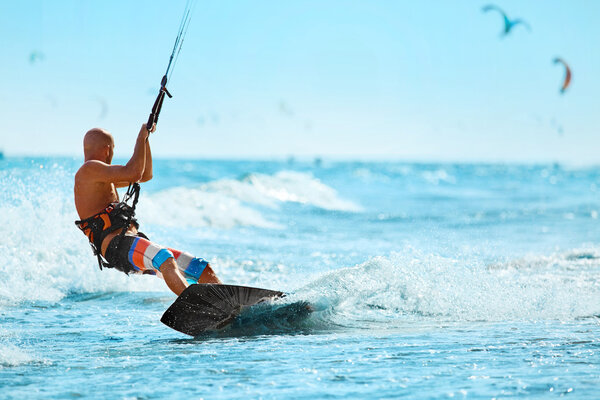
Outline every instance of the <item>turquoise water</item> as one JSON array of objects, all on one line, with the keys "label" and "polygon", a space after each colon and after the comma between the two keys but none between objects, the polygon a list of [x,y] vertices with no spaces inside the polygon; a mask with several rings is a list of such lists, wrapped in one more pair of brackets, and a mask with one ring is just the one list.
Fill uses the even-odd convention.
[{"label": "turquoise water", "polygon": [[291,299],[309,300],[317,310],[307,319],[273,330],[257,329],[191,338],[163,326],[158,319],[175,298],[156,276],[127,276],[111,270],[99,271],[84,236],[76,229],[71,180],[81,160],[61,158],[7,158],[0,160],[0,364],[0,398],[265,398],[557,398],[600,398],[600,234],[599,215],[600,167],[570,167],[559,165],[451,164],[349,162],[156,160],[154,180],[143,185],[138,211],[143,230],[155,241],[208,259],[223,281],[292,292]]}]

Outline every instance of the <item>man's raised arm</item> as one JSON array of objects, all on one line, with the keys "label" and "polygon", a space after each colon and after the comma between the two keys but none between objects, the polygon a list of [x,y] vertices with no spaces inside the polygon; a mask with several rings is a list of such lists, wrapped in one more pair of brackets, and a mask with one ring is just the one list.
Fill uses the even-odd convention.
[{"label": "man's raised arm", "polygon": [[146,162],[146,153],[147,141],[149,133],[145,124],[143,124],[138,135],[135,146],[134,151],[132,156],[126,165],[112,165],[96,160],[91,160],[85,163],[87,178],[93,180],[101,182],[119,183],[130,182],[139,182],[143,175]]},{"label": "man's raised arm", "polygon": [[[146,182],[152,179],[153,175],[152,156],[149,141],[149,137],[146,141],[145,154],[145,165],[143,174],[141,178],[140,182]],[[150,134],[156,130],[156,123],[151,127]]]}]

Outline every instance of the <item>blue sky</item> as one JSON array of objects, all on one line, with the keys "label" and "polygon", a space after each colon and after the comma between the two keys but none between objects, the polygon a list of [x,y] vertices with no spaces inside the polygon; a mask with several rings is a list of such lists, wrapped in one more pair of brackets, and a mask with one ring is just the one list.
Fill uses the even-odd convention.
[{"label": "blue sky", "polygon": [[[597,95],[600,91],[599,1],[497,1],[510,16],[527,19],[533,32],[518,27],[506,38],[500,38],[501,16],[480,11],[486,1],[286,1],[199,1],[169,86],[175,98],[166,100],[152,145],[155,156],[203,158],[279,158],[291,155],[373,159],[480,161],[560,161],[574,163],[598,163],[600,143],[600,117]],[[117,156],[130,154],[139,127],[147,118],[169,56],[185,4],[181,1],[57,1],[3,2],[0,8],[0,30],[3,40],[0,72],[4,78],[1,102],[4,126],[0,135],[0,147],[7,154],[81,155],[81,137],[87,129],[100,125],[115,135]],[[556,55],[565,59],[573,68],[573,84],[563,96],[558,93],[565,71],[551,62]],[[30,62],[31,52],[40,52],[44,57]]]}]

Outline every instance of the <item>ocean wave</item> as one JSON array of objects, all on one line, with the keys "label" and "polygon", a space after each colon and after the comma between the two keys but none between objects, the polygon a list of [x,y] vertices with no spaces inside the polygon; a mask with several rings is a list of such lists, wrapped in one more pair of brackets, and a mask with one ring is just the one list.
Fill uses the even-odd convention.
[{"label": "ocean wave", "polygon": [[72,222],[77,219],[72,197],[72,173],[55,166],[50,168],[41,168],[24,176],[18,176],[7,174],[0,176],[0,187],[8,189],[0,193],[0,213],[3,219],[0,225],[0,277],[0,306],[10,306],[25,302],[43,302],[56,303],[69,294],[111,291],[125,291],[164,290],[164,284],[157,279],[132,279],[115,270],[100,271],[86,239]]},{"label": "ocean wave", "polygon": [[[129,277],[115,270],[100,271],[87,241],[72,222],[78,218],[73,205],[72,191],[73,171],[63,168],[59,163],[47,164],[26,163],[26,167],[0,171],[0,215],[4,216],[0,228],[0,273],[3,278],[0,282],[0,307],[8,307],[26,303],[37,302],[54,304],[69,295],[87,293],[146,291],[167,291],[163,281],[152,277]],[[168,224],[175,220],[177,226],[206,226],[226,228],[237,226],[255,226],[278,229],[278,224],[266,220],[258,210],[246,204],[275,207],[284,202],[299,202],[331,208],[354,208],[336,196],[334,190],[305,174],[298,174],[285,171],[274,175],[251,174],[237,181],[224,179],[211,182],[195,189],[175,188],[145,196],[139,205],[139,215],[141,222]]]},{"label": "ocean wave", "polygon": [[[8,307],[27,302],[57,303],[66,296],[83,293],[145,291],[167,291],[163,281],[152,277],[129,277],[115,270],[100,271],[87,241],[72,222],[78,218],[73,205],[72,191],[73,171],[62,167],[59,163],[32,163],[23,167],[0,171],[0,215],[4,216],[0,228],[0,273],[3,278],[0,282],[0,307]],[[266,219],[252,204],[276,208],[283,202],[300,202],[330,208],[354,208],[335,195],[335,191],[309,175],[284,172],[273,175],[251,174],[239,180],[223,179],[208,183],[198,188],[173,188],[144,196],[138,207],[138,215],[143,223],[156,223],[168,226],[205,226],[223,228],[239,226],[253,226],[278,229],[279,225]]]},{"label": "ocean wave", "polygon": [[13,367],[32,363],[40,361],[25,351],[16,346],[9,344],[0,344],[0,369],[3,367]]},{"label": "ocean wave", "polygon": [[440,182],[452,184],[456,184],[456,178],[448,173],[445,169],[441,168],[432,171],[426,170],[421,172],[421,177],[426,181],[431,184],[439,186]]},{"label": "ocean wave", "polygon": [[291,202],[309,205],[327,210],[337,211],[358,212],[363,211],[360,206],[348,200],[340,198],[334,189],[326,185],[310,174],[284,170],[271,175],[252,173],[237,181],[222,180],[209,185],[221,192],[228,193],[243,201],[274,206],[276,203]]},{"label": "ocean wave", "polygon": [[144,201],[139,203],[137,210],[140,220],[146,223],[169,227],[187,227],[194,228],[211,227],[223,229],[228,229],[240,226],[247,226],[276,229],[282,227],[278,224],[268,220],[257,210],[245,205],[238,199],[219,193],[211,192],[201,188],[199,189],[179,187],[167,189],[144,197]]},{"label": "ocean wave", "polygon": [[[311,301],[327,315],[327,322],[335,325],[356,327],[380,323],[387,327],[407,324],[407,318],[431,319],[437,321],[497,321],[549,319],[558,320],[571,320],[600,314],[600,283],[598,276],[600,261],[594,251],[592,258],[589,252],[571,252],[490,266],[432,255],[425,255],[411,248],[402,253],[375,257],[360,265],[331,272],[298,290],[296,296]],[[577,274],[572,273],[573,268],[577,270]]]},{"label": "ocean wave", "polygon": [[457,178],[455,168],[451,165],[440,164],[438,165],[420,165],[416,164],[412,165],[385,164],[376,166],[366,165],[355,166],[351,173],[355,178],[365,182],[376,182],[388,183],[398,181],[420,183],[425,182],[429,185],[437,186],[441,184],[449,184],[453,185],[457,183]]},{"label": "ocean wave", "polygon": [[265,228],[283,228],[279,224],[264,217],[261,212],[250,205],[256,205],[276,210],[282,203],[297,203],[334,211],[358,212],[363,209],[353,202],[340,198],[336,191],[309,174],[292,171],[281,171],[272,175],[256,173],[247,174],[240,179],[222,179],[206,183],[196,187],[182,187],[170,188],[145,197],[144,202],[140,202],[139,214],[146,222],[166,226],[209,227],[227,229],[238,226],[251,226]]},{"label": "ocean wave", "polygon": [[582,270],[593,269],[600,266],[600,250],[593,248],[579,248],[546,256],[540,255],[530,255],[506,262],[492,264],[487,267],[500,270],[507,269],[525,270],[534,269],[539,271],[550,268],[557,273],[561,271],[566,272],[576,270]]}]

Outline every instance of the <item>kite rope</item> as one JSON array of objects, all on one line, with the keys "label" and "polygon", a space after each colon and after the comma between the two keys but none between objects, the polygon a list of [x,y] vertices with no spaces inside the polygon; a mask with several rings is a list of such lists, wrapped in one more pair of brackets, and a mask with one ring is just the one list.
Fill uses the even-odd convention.
[{"label": "kite rope", "polygon": [[167,89],[167,83],[170,78],[179,57],[186,33],[187,34],[194,7],[195,9],[196,0],[187,0],[185,9],[179,27],[173,48],[169,60],[166,71],[161,80],[161,84],[158,95],[155,101],[148,119],[146,126],[148,130],[152,129],[152,126],[157,123],[164,99],[165,93],[169,98],[173,98],[171,94]]},{"label": "kite rope", "polygon": [[[165,96],[165,93],[170,99],[172,96],[167,89],[167,82],[171,75],[178,59],[185,36],[187,32],[192,15],[196,0],[187,0],[186,4],[172,51],[169,60],[166,71],[161,81],[161,86],[157,97],[154,103],[145,128],[149,131],[152,129],[153,125],[157,123]],[[128,187],[124,200],[125,204],[133,196],[133,202],[132,207],[134,211],[139,197],[140,187],[138,182],[131,182]]]}]

